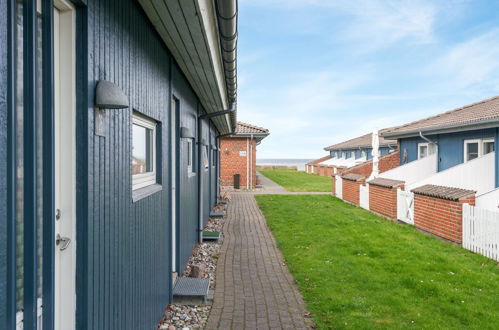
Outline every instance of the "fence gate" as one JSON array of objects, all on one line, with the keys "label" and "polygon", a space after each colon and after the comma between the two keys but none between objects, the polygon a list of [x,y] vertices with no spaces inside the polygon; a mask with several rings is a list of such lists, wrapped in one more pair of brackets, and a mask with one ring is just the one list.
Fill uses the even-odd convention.
[{"label": "fence gate", "polygon": [[369,184],[364,184],[366,185],[360,185],[359,187],[360,197],[359,195],[360,206],[365,209],[369,210]]},{"label": "fence gate", "polygon": [[342,178],[340,176],[336,176],[335,186],[336,196],[341,199],[343,198],[342,195]]},{"label": "fence gate", "polygon": [[494,260],[499,261],[499,212],[472,206],[468,204],[463,204],[463,235],[462,246],[466,249],[483,255]]},{"label": "fence gate", "polygon": [[399,188],[397,190],[397,219],[406,223],[413,225],[414,223],[414,195],[412,192],[403,190]]}]

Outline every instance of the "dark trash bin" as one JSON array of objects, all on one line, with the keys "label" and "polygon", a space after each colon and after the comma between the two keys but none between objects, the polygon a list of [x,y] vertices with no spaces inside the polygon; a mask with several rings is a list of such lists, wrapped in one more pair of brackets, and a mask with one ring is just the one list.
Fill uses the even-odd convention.
[{"label": "dark trash bin", "polygon": [[240,174],[235,174],[234,177],[234,188],[236,189],[240,189]]}]

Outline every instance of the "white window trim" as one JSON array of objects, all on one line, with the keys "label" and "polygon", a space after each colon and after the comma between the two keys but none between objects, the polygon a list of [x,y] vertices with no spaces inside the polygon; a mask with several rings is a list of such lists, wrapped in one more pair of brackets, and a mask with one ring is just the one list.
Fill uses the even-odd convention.
[{"label": "white window trim", "polygon": [[204,170],[207,172],[210,166],[209,151],[209,146],[205,145],[207,146],[203,146],[203,163],[206,161],[206,164],[203,164],[204,166]]},{"label": "white window trim", "polygon": [[[463,158],[465,163],[469,161],[471,161],[467,159],[468,148],[468,144],[474,143],[478,143],[478,156],[477,158],[484,156],[484,144],[492,142],[495,143],[495,139],[493,138],[485,138],[483,139],[472,139],[464,140],[464,151]],[[495,145],[494,148],[495,150]]]},{"label": "white window trim", "polygon": [[[417,151],[418,159],[420,159],[428,157],[430,154],[430,147],[428,142],[424,142],[426,143],[418,143],[417,147]],[[426,146],[427,154],[423,157],[421,157],[420,148]]]},{"label": "white window trim", "polygon": [[190,138],[188,138],[187,141],[187,166],[187,172],[189,177],[194,176],[195,174],[193,170],[194,154],[194,147],[193,149],[194,144],[194,140]]},{"label": "white window trim", "polygon": [[494,151],[495,149],[495,139],[493,138],[486,138],[482,139],[481,143],[483,154],[484,156],[485,154],[485,149],[484,147],[485,143],[494,143]]},{"label": "white window trim", "polygon": [[[132,123],[133,124],[152,130],[152,153],[151,157],[152,167],[152,171],[144,173],[132,175],[132,190],[135,190],[149,186],[157,183],[156,168],[156,145],[157,133],[156,135],[157,123],[156,121],[144,117],[139,114],[134,113]],[[133,142],[133,135],[132,140]]]}]

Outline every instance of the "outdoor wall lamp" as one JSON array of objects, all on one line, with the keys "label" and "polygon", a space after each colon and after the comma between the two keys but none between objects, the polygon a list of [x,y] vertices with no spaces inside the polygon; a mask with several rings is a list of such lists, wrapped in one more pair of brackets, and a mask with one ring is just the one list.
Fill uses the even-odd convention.
[{"label": "outdoor wall lamp", "polygon": [[129,107],[129,101],[127,95],[123,92],[119,86],[109,81],[102,80],[97,83],[95,94],[94,126],[94,131],[96,135],[104,137],[106,136],[106,120],[105,109],[123,109]]},{"label": "outdoor wall lamp", "polygon": [[194,136],[189,129],[190,128],[185,127],[181,127],[180,130],[180,136],[181,138],[185,138],[194,139]]},{"label": "outdoor wall lamp", "polygon": [[97,108],[102,109],[121,109],[129,107],[129,101],[127,95],[123,92],[119,86],[109,81],[102,80],[97,83],[96,92],[96,96],[95,100]]}]

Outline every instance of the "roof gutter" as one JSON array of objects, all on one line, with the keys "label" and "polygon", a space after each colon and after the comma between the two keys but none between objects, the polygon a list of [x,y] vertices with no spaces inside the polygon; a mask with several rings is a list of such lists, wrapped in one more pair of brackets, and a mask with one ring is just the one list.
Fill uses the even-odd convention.
[{"label": "roof gutter", "polygon": [[[229,108],[233,109],[237,108],[235,106],[237,95],[237,38],[238,34],[237,29],[238,7],[237,0],[216,0],[216,10],[218,21],[222,58],[224,68],[225,78],[227,89],[227,93],[229,104]],[[236,117],[234,112],[229,115],[232,128],[234,131],[236,127]]]}]

